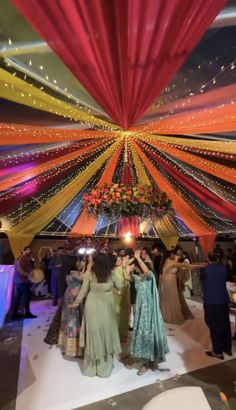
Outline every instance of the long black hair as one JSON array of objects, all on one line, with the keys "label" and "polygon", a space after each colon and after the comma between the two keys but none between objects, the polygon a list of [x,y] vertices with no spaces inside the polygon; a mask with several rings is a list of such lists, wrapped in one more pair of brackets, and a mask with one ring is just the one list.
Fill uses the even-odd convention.
[{"label": "long black hair", "polygon": [[165,250],[165,251],[162,256],[160,263],[160,274],[162,274],[163,269],[165,261],[173,254],[175,254],[175,251],[173,250]]},{"label": "long black hair", "polygon": [[97,279],[98,283],[103,283],[107,282],[108,279],[111,274],[111,270],[109,266],[107,255],[106,255],[103,253],[99,253],[95,256],[94,261],[93,267],[92,269]]},{"label": "long black hair", "polygon": [[118,257],[112,254],[113,253],[108,253],[107,256],[108,268],[111,272],[113,270],[116,264],[117,258]]}]

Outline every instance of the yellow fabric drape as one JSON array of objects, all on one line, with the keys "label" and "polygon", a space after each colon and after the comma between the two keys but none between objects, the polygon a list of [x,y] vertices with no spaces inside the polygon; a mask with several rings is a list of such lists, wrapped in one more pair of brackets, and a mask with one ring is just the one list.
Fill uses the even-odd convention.
[{"label": "yellow fabric drape", "polygon": [[[177,231],[169,216],[170,215],[165,215],[162,219],[154,223],[154,225],[161,240],[164,244],[167,249],[170,250],[172,246],[176,246],[177,242],[178,242],[179,236]],[[133,159],[134,164],[137,172],[140,183],[144,185],[151,185],[150,179],[149,179],[142,162],[136,151],[134,149],[133,145],[131,145],[131,151]],[[150,229],[150,225],[151,225],[149,220],[144,220],[140,225],[140,232],[142,233],[146,232]]]},{"label": "yellow fabric drape", "polygon": [[165,247],[167,250],[171,250],[173,246],[175,248],[179,240],[179,235],[173,236],[169,236],[167,237],[160,234],[159,235],[159,236],[161,240],[165,246]]},{"label": "yellow fabric drape", "polygon": [[148,142],[152,140],[165,143],[166,144],[180,145],[183,146],[196,148],[202,150],[208,150],[225,153],[230,154],[236,154],[236,142],[232,141],[220,141],[198,140],[192,139],[186,138],[186,139],[179,137],[161,136],[161,135],[142,132],[138,133],[132,135],[135,135],[141,138],[144,138],[145,141]]},{"label": "yellow fabric drape", "polygon": [[18,224],[8,231],[5,233],[7,233],[12,250],[15,257],[19,256],[21,251],[25,246],[29,245],[36,233],[41,231],[50,221],[60,213],[63,208],[69,204],[72,199],[76,196],[88,181],[98,170],[109,157],[116,148],[120,141],[114,143],[93,162],[88,168],[83,171],[70,183],[46,203]]},{"label": "yellow fabric drape", "polygon": [[173,246],[175,247],[178,242],[179,238],[179,235],[169,215],[165,215],[162,219],[154,223],[155,228],[161,240],[164,244],[167,250],[171,250],[172,245]]},{"label": "yellow fabric drape", "polygon": [[56,98],[39,89],[14,75],[0,68],[0,97],[43,111],[70,118],[83,122],[89,125],[101,126],[110,129],[117,129],[119,127],[95,117],[92,115],[81,110],[75,106],[71,105]]},{"label": "yellow fabric drape", "polygon": [[131,151],[133,160],[137,174],[139,180],[142,185],[145,185],[150,186],[151,184],[150,180],[142,163],[139,157],[134,149],[132,145],[131,146]]}]

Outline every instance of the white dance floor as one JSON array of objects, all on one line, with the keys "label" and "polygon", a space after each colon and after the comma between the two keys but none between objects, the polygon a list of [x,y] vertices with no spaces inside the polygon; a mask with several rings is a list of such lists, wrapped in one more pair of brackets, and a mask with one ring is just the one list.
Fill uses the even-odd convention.
[{"label": "white dance floor", "polygon": [[130,370],[117,360],[112,375],[109,379],[89,378],[81,375],[78,360],[65,360],[56,346],[51,347],[45,344],[43,340],[55,310],[51,305],[51,301],[32,302],[32,312],[38,315],[37,319],[24,321],[24,327],[22,341],[20,369],[16,410],[69,410],[123,393],[166,379],[176,377],[184,373],[220,363],[220,360],[209,358],[204,354],[204,350],[210,347],[210,340],[208,334],[208,330],[204,324],[202,306],[195,302],[190,302],[190,306],[195,318],[180,326],[167,325],[167,329],[170,352],[167,356],[167,361],[160,366],[163,371],[148,371],[144,376],[137,376],[137,370],[133,368]]}]

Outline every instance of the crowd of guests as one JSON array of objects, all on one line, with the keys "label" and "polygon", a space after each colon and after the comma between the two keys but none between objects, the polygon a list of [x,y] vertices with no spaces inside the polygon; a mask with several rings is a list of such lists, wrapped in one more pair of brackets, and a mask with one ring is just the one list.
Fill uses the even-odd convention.
[{"label": "crowd of guests", "polygon": [[[122,351],[120,344],[129,343],[128,354],[140,363],[138,375],[143,375],[149,368],[156,369],[159,363],[165,361],[165,357],[169,350],[164,323],[180,324],[194,317],[184,297],[192,294],[191,269],[202,269],[200,274],[203,286],[203,295],[205,318],[206,323],[209,328],[212,342],[212,350],[205,353],[223,360],[223,353],[231,355],[231,337],[228,306],[229,298],[226,287],[227,271],[223,261],[223,256],[218,245],[208,256],[208,264],[191,263],[188,254],[179,247],[165,253],[156,245],[151,250],[143,248],[134,252],[131,248],[116,250],[110,253],[105,249],[86,255],[81,255],[70,249],[59,248],[52,256],[49,251],[41,261],[54,305],[59,305],[45,339],[45,343],[58,345],[65,357],[83,357],[82,374],[89,376],[109,377],[113,367],[113,358]],[[24,294],[26,318],[35,317],[30,311],[29,306],[30,290],[29,273],[32,268],[31,248],[26,248],[16,264],[16,284],[18,288],[14,306],[14,318],[18,317],[19,300]]]}]

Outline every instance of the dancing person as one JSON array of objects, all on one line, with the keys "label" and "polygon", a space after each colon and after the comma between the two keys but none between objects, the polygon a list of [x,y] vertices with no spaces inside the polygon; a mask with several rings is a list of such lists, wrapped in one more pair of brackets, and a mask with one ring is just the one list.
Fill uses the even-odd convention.
[{"label": "dancing person", "polygon": [[177,256],[177,259],[174,251],[168,251],[163,259],[163,263],[162,272],[159,279],[159,287],[160,303],[162,315],[165,322],[173,324],[182,324],[186,320],[193,317],[184,297],[180,296],[180,294],[177,283],[177,278],[178,270],[183,268],[188,269],[198,267],[203,267],[204,265],[200,264],[196,264],[182,263],[178,261],[179,256]]},{"label": "dancing person", "polygon": [[147,262],[150,267],[153,273],[154,271],[154,266],[149,249],[147,247],[143,247],[145,248],[142,248],[141,253],[141,258],[146,264]]},{"label": "dancing person", "polygon": [[20,302],[22,297],[24,298],[24,318],[31,319],[38,317],[32,314],[30,310],[31,286],[30,278],[30,274],[32,270],[32,266],[31,255],[32,253],[30,247],[26,246],[23,251],[21,255],[18,259],[15,264],[14,281],[16,291],[16,295],[14,300],[13,309],[13,319],[21,319],[22,317],[18,312]]},{"label": "dancing person", "polygon": [[[136,292],[135,285],[133,281],[132,282],[131,280],[129,290],[130,288],[130,301],[131,307],[129,321],[129,331],[133,331],[133,325],[135,308],[136,296]],[[124,263],[125,264],[127,260],[133,258],[134,254],[134,252],[132,248],[126,248],[123,255],[122,255]]]},{"label": "dancing person", "polygon": [[212,351],[206,351],[206,355],[223,360],[224,358],[224,353],[232,357],[232,348],[231,333],[228,302],[230,302],[228,292],[226,287],[227,275],[226,269],[224,265],[217,263],[218,257],[217,253],[212,252],[208,254],[208,261],[209,265],[202,270],[200,275],[203,287],[203,297],[205,321],[210,331],[212,346]]},{"label": "dancing person", "polygon": [[87,258],[82,260],[78,266],[75,265],[74,267],[66,277],[67,284],[67,288],[64,295],[62,305],[61,322],[58,342],[58,346],[60,347],[63,354],[68,357],[73,357],[80,356],[82,352],[82,349],[79,344],[79,340],[80,330],[82,319],[82,308],[76,308],[70,307],[74,302],[78,295],[82,285],[82,283],[86,272],[87,266],[89,271],[91,270],[92,262]]},{"label": "dancing person", "polygon": [[[82,280],[85,274],[86,265],[83,259],[82,260],[78,262],[77,261],[71,276],[69,273],[67,280],[69,284],[68,287],[68,292],[66,291],[64,296],[65,300],[61,299],[59,301],[57,310],[54,316],[47,333],[45,339],[44,337],[44,342],[49,345],[57,345],[59,342],[59,334],[60,336],[60,345],[64,353],[68,356],[76,356],[75,352],[80,352],[77,341],[79,340],[79,328],[80,324],[79,320],[81,317],[81,312],[69,311],[71,304],[76,298],[80,289]],[[88,257],[88,261],[87,268],[91,270],[92,262],[91,257]],[[70,343],[70,338],[72,339],[73,349],[67,348]],[[72,325],[76,322],[76,326]],[[72,318],[72,323],[69,322]],[[67,341],[67,335],[68,337],[68,344]]]},{"label": "dancing person", "polygon": [[85,341],[84,362],[82,368],[82,374],[91,377],[95,376],[104,377],[109,377],[112,371],[114,355],[121,352],[121,348],[117,323],[116,318],[113,293],[114,287],[118,289],[122,289],[123,284],[117,274],[109,269],[108,264],[108,257],[104,254],[100,253],[95,256],[93,266],[90,272],[85,275],[82,287],[72,307],[78,307],[85,298],[84,314],[85,328]]},{"label": "dancing person", "polygon": [[124,270],[122,257],[118,256],[116,259],[116,263],[114,269],[120,280],[123,284],[123,289],[115,289],[114,291],[115,309],[116,313],[120,339],[122,343],[126,342],[128,338],[129,324],[130,308],[131,310],[130,301],[130,295],[129,282],[124,277]]},{"label": "dancing person", "polygon": [[[137,373],[138,375],[142,375],[151,368],[155,368],[158,363],[165,361],[165,357],[169,350],[167,340],[166,332],[159,305],[159,298],[154,274],[147,265],[143,261],[140,256],[141,251],[137,250],[134,255],[135,259],[135,262],[126,266],[125,278],[128,280],[134,281],[137,294],[135,308],[134,322],[132,339],[129,349],[130,354],[141,362],[141,366]],[[139,270],[139,275],[135,274]]]}]

